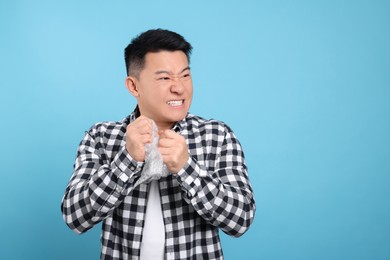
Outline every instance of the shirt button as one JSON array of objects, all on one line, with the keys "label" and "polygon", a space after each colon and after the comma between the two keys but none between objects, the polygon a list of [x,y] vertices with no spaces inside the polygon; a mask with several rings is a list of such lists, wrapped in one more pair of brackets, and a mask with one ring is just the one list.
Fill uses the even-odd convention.
[{"label": "shirt button", "polygon": [[130,168],[131,171],[134,171],[135,169],[134,165],[133,167],[132,165]]},{"label": "shirt button", "polygon": [[121,193],[122,190],[120,186],[118,186],[114,189],[119,193]]}]

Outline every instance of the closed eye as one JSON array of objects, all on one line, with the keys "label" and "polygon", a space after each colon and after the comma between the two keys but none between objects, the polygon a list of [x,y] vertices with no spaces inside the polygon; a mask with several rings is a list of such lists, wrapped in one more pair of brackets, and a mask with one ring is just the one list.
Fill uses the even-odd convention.
[{"label": "closed eye", "polygon": [[182,81],[183,80],[187,80],[186,81],[190,79],[191,78],[191,74],[189,73],[187,73],[181,76]]},{"label": "closed eye", "polygon": [[158,79],[158,80],[163,81],[171,80],[170,79],[170,77],[161,77],[159,78]]}]

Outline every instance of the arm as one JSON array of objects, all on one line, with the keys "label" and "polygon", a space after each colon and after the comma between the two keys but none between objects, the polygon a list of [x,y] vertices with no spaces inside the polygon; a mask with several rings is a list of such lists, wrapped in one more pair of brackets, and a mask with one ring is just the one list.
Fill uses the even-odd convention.
[{"label": "arm", "polygon": [[177,174],[177,179],[181,184],[183,191],[183,196],[187,203],[191,204],[199,215],[211,224],[220,228],[226,233],[232,236],[238,237],[245,233],[253,221],[255,210],[255,202],[252,188],[249,181],[243,152],[240,144],[230,129],[225,126],[225,137],[220,152],[217,156],[214,167],[208,169],[190,156],[186,164]]},{"label": "arm", "polygon": [[62,211],[63,217],[68,226],[77,233],[82,233],[86,231],[102,220],[111,215],[117,206],[118,207],[126,195],[130,192],[137,177],[139,177],[143,164],[136,161],[128,154],[125,147],[121,147],[111,162],[107,158],[107,154],[102,154],[103,148],[101,142],[97,141],[96,133],[96,129],[91,129],[80,143],[72,177],[66,189],[62,202]]}]

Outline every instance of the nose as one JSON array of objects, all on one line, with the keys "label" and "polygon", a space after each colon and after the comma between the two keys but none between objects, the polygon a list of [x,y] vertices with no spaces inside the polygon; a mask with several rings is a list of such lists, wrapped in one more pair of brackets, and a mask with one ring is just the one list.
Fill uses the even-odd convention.
[{"label": "nose", "polygon": [[174,79],[171,85],[171,89],[170,87],[171,92],[179,94],[182,94],[184,91],[184,87],[183,83],[179,78],[175,78],[175,81]]}]

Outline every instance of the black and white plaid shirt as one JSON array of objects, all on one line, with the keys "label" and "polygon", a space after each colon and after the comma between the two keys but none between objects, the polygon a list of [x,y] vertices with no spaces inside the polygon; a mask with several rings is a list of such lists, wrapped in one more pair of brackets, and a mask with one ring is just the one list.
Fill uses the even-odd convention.
[{"label": "black and white plaid shirt", "polygon": [[[248,229],[254,219],[255,203],[252,188],[248,179],[244,156],[241,146],[231,129],[224,123],[214,120],[208,120],[189,114],[186,118],[176,123],[173,130],[185,137],[190,153],[190,157],[183,169],[176,174],[160,179],[159,184],[165,229],[165,259],[223,259],[218,229],[232,236],[238,237]],[[142,184],[133,189],[133,186],[142,173],[143,163],[135,161],[127,152],[125,146],[125,135],[127,125],[135,120],[137,114],[133,113],[121,122],[105,122],[94,125],[86,134],[79,146],[73,174],[65,192],[62,203],[63,217],[68,226],[77,233],[83,233],[99,222],[103,221],[101,240],[101,259],[139,259],[147,201],[149,184]]]}]

